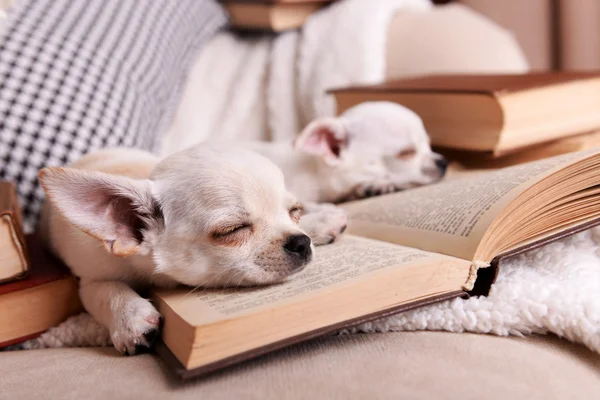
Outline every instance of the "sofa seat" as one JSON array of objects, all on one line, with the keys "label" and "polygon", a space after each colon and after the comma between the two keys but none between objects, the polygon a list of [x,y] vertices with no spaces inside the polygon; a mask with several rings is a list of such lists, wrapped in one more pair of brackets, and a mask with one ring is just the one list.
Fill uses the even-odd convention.
[{"label": "sofa seat", "polygon": [[0,398],[15,399],[53,398],[68,399],[226,399],[367,399],[390,398],[423,399],[567,399],[600,398],[600,357],[585,348],[554,337],[505,338],[486,335],[458,334],[439,332],[408,332],[404,333],[366,334],[326,337],[289,348],[207,377],[184,383],[175,380],[159,359],[152,355],[121,357],[111,348],[54,349],[0,353]]}]

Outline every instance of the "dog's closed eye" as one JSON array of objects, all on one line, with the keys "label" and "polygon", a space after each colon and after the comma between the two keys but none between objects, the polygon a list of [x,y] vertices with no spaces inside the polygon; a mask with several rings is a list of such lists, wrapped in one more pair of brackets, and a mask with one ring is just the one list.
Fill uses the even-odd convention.
[{"label": "dog's closed eye", "polygon": [[414,148],[408,148],[402,150],[396,154],[396,158],[404,160],[407,160],[413,158],[417,153],[416,149]]},{"label": "dog's closed eye", "polygon": [[212,233],[212,238],[219,243],[232,245],[241,242],[248,233],[250,233],[252,226],[248,223],[239,224],[231,225],[219,228]]},{"label": "dog's closed eye", "polygon": [[289,211],[290,218],[296,223],[299,223],[302,213],[303,209],[301,205],[299,204],[295,204]]}]

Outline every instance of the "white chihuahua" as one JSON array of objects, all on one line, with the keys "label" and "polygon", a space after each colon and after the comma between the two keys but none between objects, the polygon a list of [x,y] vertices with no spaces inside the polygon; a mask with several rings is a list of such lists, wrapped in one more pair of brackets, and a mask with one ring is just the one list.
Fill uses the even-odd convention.
[{"label": "white chihuahua", "polygon": [[313,251],[310,238],[305,234],[300,223],[301,205],[285,187],[283,173],[272,162],[257,153],[241,148],[225,148],[212,145],[201,145],[173,155],[161,161],[146,152],[129,149],[106,150],[89,154],[68,168],[47,168],[42,170],[39,177],[49,199],[42,214],[41,233],[52,251],[70,267],[74,274],[80,278],[80,295],[85,308],[97,321],[109,329],[113,345],[123,353],[134,354],[146,350],[159,328],[160,315],[149,301],[139,296],[135,290],[150,286],[169,287],[179,284],[204,287],[265,284],[281,281],[303,269],[311,260]]},{"label": "white chihuahua", "polygon": [[346,215],[344,211],[330,204],[388,193],[437,182],[444,176],[448,164],[444,158],[431,150],[429,137],[419,116],[407,108],[391,102],[365,102],[349,109],[338,118],[328,117],[315,120],[302,131],[292,146],[287,142],[272,143],[266,142],[249,142],[244,145],[262,154],[277,164],[284,173],[287,188],[298,197],[307,213],[305,228],[316,245],[332,243],[343,230],[337,228],[346,225]]},{"label": "white chihuahua", "polygon": [[[406,108],[390,103],[365,103],[349,110],[340,117],[319,119],[308,125],[294,144],[248,144],[255,151],[225,144],[204,144],[172,155],[161,161],[146,152],[128,149],[105,150],[89,154],[68,168],[46,168],[40,172],[40,179],[49,199],[42,214],[42,233],[50,249],[80,277],[80,295],[86,310],[107,329],[114,346],[123,353],[136,354],[149,348],[159,328],[160,316],[154,307],[133,290],[150,286],[168,287],[178,284],[202,287],[265,284],[284,280],[304,268],[312,258],[313,245],[330,243],[343,233],[347,223],[345,211],[327,203],[385,193],[434,182],[443,176],[447,164],[442,157],[432,152],[421,119]],[[306,213],[300,218],[301,206],[294,195],[298,195]]]},{"label": "white chihuahua", "polygon": [[411,110],[391,102],[366,102],[350,108],[339,117],[318,119],[309,124],[298,136],[293,147],[286,143],[257,142],[248,145],[275,162],[284,172],[287,187],[304,202],[337,202],[387,193],[436,182],[443,177],[447,166],[446,160],[440,155],[432,152],[429,139],[421,119]]}]

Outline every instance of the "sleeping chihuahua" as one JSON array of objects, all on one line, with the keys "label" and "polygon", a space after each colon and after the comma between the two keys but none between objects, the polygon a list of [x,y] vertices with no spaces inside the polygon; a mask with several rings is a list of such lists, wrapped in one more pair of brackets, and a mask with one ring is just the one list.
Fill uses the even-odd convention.
[{"label": "sleeping chihuahua", "polygon": [[[200,145],[173,155],[159,162],[154,156],[138,150],[126,149],[105,150],[89,154],[67,168],[45,168],[38,175],[49,200],[42,214],[41,230],[45,241],[53,252],[68,265],[76,276],[80,277],[80,296],[86,310],[109,331],[112,343],[120,351],[127,354],[136,354],[148,348],[159,327],[160,315],[150,302],[137,294],[135,290],[150,286],[169,287],[179,284],[191,286],[213,287],[267,284],[282,281],[303,269],[311,261],[313,250],[311,239],[305,233],[305,226],[312,219],[300,220],[301,206],[285,186],[282,171],[262,155],[243,148],[226,148],[213,145]],[[345,218],[339,220],[337,226],[326,226],[327,231],[334,229],[338,233],[345,228]],[[311,225],[309,231],[320,235],[319,228]],[[316,218],[317,225],[323,226],[320,218]]]},{"label": "sleeping chihuahua", "polygon": [[332,203],[377,195],[433,183],[441,179],[446,171],[447,161],[440,155],[432,152],[428,136],[420,118],[410,110],[392,102],[366,102],[350,108],[339,117],[318,119],[309,124],[299,135],[292,146],[287,143],[258,142],[249,144],[251,148],[261,153],[276,163],[284,172],[287,187],[304,202],[322,203],[327,201]]},{"label": "sleeping chihuahua", "polygon": [[[205,287],[267,284],[287,279],[311,262],[313,245],[332,243],[346,228],[346,213],[329,203],[380,194],[434,182],[443,176],[446,166],[444,159],[431,151],[428,138],[420,119],[406,108],[390,103],[365,103],[349,110],[340,117],[319,119],[308,125],[292,145],[280,143],[248,144],[256,151],[224,144],[204,144],[172,155],[161,161],[148,153],[129,149],[104,150],[86,156],[68,168],[46,168],[40,172],[40,179],[49,199],[42,214],[42,233],[50,248],[81,278],[80,295],[86,310],[107,329],[114,346],[123,353],[134,354],[147,350],[159,328],[160,316],[149,301],[139,296],[134,289],[150,286],[168,287],[180,284]],[[55,347],[50,339],[47,343],[30,343],[27,347]],[[293,195],[299,195],[305,212],[300,219],[301,206]],[[62,336],[59,326],[49,336]],[[86,339],[70,338],[84,344]]]}]

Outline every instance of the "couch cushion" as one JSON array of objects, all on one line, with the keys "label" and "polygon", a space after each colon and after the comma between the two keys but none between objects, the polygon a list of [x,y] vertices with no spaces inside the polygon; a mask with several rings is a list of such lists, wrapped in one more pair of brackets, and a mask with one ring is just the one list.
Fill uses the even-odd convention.
[{"label": "couch cushion", "polygon": [[519,398],[536,399],[559,398],[600,398],[600,357],[584,348],[552,337],[537,337],[524,339],[436,332],[357,335],[323,338],[290,348],[211,376],[183,384],[172,379],[162,363],[151,355],[123,357],[111,349],[59,349],[0,353],[1,398],[9,390],[9,398],[32,398],[37,397],[71,399],[136,398],[147,400],[165,398],[184,399],[213,398],[232,399],[251,398],[262,399],[329,398],[350,399],[354,398],[469,399],[496,399]]}]

